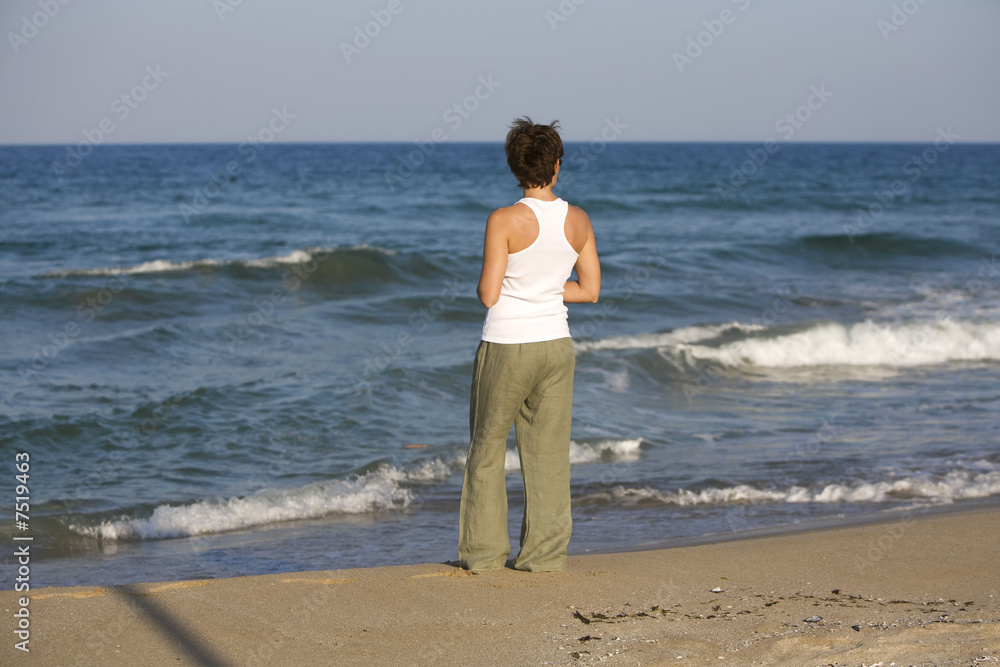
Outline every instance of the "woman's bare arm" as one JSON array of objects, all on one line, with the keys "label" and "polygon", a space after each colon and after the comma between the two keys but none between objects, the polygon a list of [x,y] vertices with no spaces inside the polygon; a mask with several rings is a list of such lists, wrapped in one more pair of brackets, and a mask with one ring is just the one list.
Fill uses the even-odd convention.
[{"label": "woman's bare arm", "polygon": [[599,259],[596,248],[596,242],[592,226],[588,217],[584,214],[581,224],[585,224],[586,236],[586,241],[579,254],[575,268],[578,280],[565,282],[563,298],[564,303],[596,303],[599,298],[601,286],[601,271]]},{"label": "woman's bare arm", "polygon": [[506,214],[503,210],[498,209],[489,216],[487,222],[484,241],[483,262],[480,278],[477,289],[477,294],[480,300],[486,308],[490,308],[498,302],[507,267],[509,226]]}]

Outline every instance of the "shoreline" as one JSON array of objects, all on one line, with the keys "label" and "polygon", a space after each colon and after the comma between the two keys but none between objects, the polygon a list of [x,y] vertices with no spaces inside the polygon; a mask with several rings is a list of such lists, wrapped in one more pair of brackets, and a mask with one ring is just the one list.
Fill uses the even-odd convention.
[{"label": "shoreline", "polygon": [[[31,660],[49,664],[184,664],[481,664],[486,655],[491,664],[689,664],[693,661],[745,665],[856,665],[877,663],[955,665],[996,664],[1000,658],[1000,508],[993,506],[950,512],[931,512],[906,518],[677,547],[570,556],[567,572],[530,574],[511,570],[474,574],[446,564],[422,564],[98,587],[41,588],[30,591]],[[14,649],[15,635],[11,631],[0,652],[6,665],[29,655]],[[0,591],[9,628],[21,593]]]},{"label": "shoreline", "polygon": [[834,529],[892,523],[904,516],[922,517],[961,514],[995,509],[1000,510],[1000,496],[965,499],[946,504],[921,506],[914,508],[898,508],[853,514],[822,517],[792,523],[742,530],[683,537],[610,549],[596,549],[570,553],[572,555],[589,555],[626,553],[717,544],[777,536],[826,531]]},{"label": "shoreline", "polygon": [[[636,552],[715,544],[773,536],[821,531],[836,528],[891,522],[908,515],[918,517],[944,514],[963,513],[980,509],[1000,508],[1000,495],[978,498],[963,499],[945,504],[929,504],[911,508],[874,509],[866,512],[825,516],[789,523],[754,528],[676,537],[610,547],[606,545],[577,549],[570,543],[570,556],[592,555]],[[290,542],[285,531],[293,532],[296,525],[313,524],[323,530],[322,519],[307,519],[296,522],[258,526],[251,528],[197,536],[197,539],[232,540],[239,542],[239,536],[248,532],[257,541],[276,538],[283,542]],[[147,583],[150,577],[132,574],[117,580],[106,577],[77,577],[73,580],[53,583],[51,575],[44,586],[52,588],[63,588],[81,586],[104,586]],[[50,556],[33,552],[32,563],[42,571],[53,566],[61,573],[71,570],[75,561],[89,571],[94,554]],[[430,553],[427,559],[412,559],[390,558],[366,566],[349,562],[329,569],[355,569],[361,567],[390,567],[424,563],[447,563],[448,557],[457,558],[457,551]],[[175,576],[176,569],[161,575],[160,583],[193,579],[217,579],[308,571],[308,567],[294,567],[278,571],[237,571],[219,575],[203,574],[194,577]],[[124,547],[165,547],[188,538],[125,542]],[[140,563],[145,559],[142,553],[124,557],[127,564],[132,559]],[[519,514],[521,508],[513,506],[514,514]],[[516,525],[510,532],[515,536]]]}]

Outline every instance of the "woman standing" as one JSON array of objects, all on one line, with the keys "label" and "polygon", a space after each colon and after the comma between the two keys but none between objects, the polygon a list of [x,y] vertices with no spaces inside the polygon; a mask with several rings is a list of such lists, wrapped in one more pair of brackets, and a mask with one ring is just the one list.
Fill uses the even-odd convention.
[{"label": "woman standing", "polygon": [[[520,551],[512,566],[523,571],[553,571],[565,569],[567,547],[571,532],[569,449],[575,357],[564,303],[597,302],[600,291],[600,266],[592,227],[587,213],[553,195],[564,152],[556,123],[541,126],[524,117],[512,123],[505,145],[508,164],[523,191],[523,198],[511,206],[497,209],[487,219],[482,268],[477,294],[488,311],[475,361],[470,404],[470,447],[461,499],[459,553],[460,563],[469,570],[501,569],[510,553],[504,463],[507,437],[512,423],[515,427],[526,502],[520,536]],[[575,268],[578,280],[568,280]]]}]

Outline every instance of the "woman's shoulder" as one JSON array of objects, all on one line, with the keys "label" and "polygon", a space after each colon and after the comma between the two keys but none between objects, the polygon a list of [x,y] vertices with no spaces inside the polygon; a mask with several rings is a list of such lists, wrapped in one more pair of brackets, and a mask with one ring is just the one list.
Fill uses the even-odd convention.
[{"label": "woman's shoulder", "polygon": [[565,226],[565,235],[567,240],[578,254],[589,239],[593,237],[593,231],[591,222],[586,212],[581,208],[570,204],[567,211]]},{"label": "woman's shoulder", "polygon": [[568,204],[567,213],[567,223],[587,229],[591,228],[591,222],[588,214],[581,208],[572,204]]},{"label": "woman's shoulder", "polygon": [[515,225],[523,222],[528,219],[534,220],[534,214],[528,205],[520,202],[517,202],[512,205],[495,209],[488,217],[488,224],[494,224],[502,226]]}]

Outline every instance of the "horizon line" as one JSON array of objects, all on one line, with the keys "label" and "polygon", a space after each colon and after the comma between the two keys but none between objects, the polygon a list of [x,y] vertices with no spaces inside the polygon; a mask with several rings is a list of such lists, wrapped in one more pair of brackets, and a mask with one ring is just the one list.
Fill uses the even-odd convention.
[{"label": "horizon line", "polygon": [[[935,142],[924,140],[866,140],[862,139],[840,140],[782,140],[770,138],[763,140],[731,140],[725,139],[697,140],[650,139],[646,140],[618,140],[605,142],[609,144],[739,144],[758,145],[772,142],[782,145],[790,144],[807,145],[878,145],[882,144],[905,145],[927,145]],[[92,148],[115,146],[120,147],[135,146],[193,146],[238,145],[247,142],[241,141],[146,141],[124,142],[103,142],[97,145],[85,140],[73,142],[34,142],[0,143],[0,148],[23,147],[49,147],[72,146],[82,143],[89,143]],[[424,140],[304,140],[300,141],[271,141],[267,145],[409,145],[419,143]],[[504,145],[504,140],[450,140],[436,143],[440,145],[451,144],[479,145],[477,144]],[[953,144],[972,145],[1000,145],[1000,139],[995,140],[957,140]],[[592,143],[595,139],[563,139],[564,144],[581,144]]]}]

